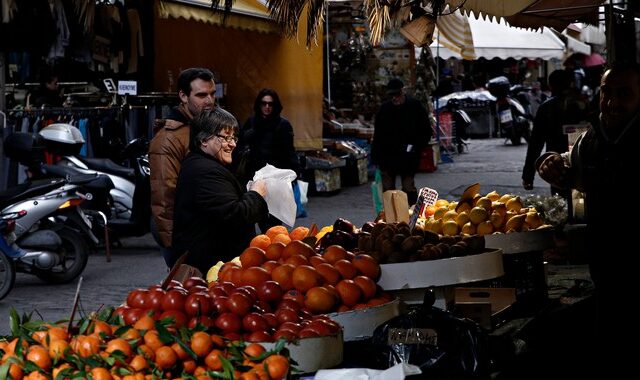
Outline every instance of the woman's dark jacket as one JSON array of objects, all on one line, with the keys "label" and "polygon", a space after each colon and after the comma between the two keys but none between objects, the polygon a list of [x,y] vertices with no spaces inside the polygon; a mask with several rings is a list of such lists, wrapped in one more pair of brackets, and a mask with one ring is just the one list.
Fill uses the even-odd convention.
[{"label": "woman's dark jacket", "polygon": [[178,256],[187,251],[190,253],[185,263],[196,267],[205,275],[210,268],[220,260],[228,261],[241,254],[255,235],[255,223],[262,220],[268,216],[268,207],[263,197],[253,191],[246,192],[231,172],[216,159],[200,152],[191,152],[183,161],[176,188],[173,239],[173,248]]},{"label": "woman's dark jacket", "polygon": [[234,151],[234,162],[239,162],[236,158],[238,154],[248,147],[250,149],[249,158],[250,165],[245,172],[239,175],[240,182],[244,183],[252,179],[256,171],[269,164],[282,169],[290,169],[300,174],[300,166],[298,157],[295,153],[293,128],[288,120],[280,116],[272,117],[266,119],[258,116],[252,116],[244,124],[239,134],[239,140],[237,148]]}]

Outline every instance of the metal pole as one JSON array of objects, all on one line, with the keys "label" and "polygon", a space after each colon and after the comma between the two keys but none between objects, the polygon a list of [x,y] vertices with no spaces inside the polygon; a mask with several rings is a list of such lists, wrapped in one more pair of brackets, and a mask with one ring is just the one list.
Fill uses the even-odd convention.
[{"label": "metal pole", "polygon": [[326,39],[325,44],[326,42],[326,56],[327,78],[327,91],[328,107],[331,108],[331,87],[330,80],[331,74],[330,43],[329,20],[329,6],[330,2],[326,2],[326,15],[325,19]]},{"label": "metal pole", "polygon": [[5,54],[4,52],[0,52],[0,111],[4,111],[6,110],[5,87]]}]

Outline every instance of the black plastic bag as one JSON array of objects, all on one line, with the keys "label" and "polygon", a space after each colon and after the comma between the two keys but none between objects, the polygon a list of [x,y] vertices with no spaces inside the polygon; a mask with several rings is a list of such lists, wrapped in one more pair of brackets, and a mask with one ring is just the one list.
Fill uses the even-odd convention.
[{"label": "black plastic bag", "polygon": [[485,331],[473,321],[456,317],[451,313],[432,306],[433,302],[428,302],[420,307],[412,310],[408,313],[394,318],[376,328],[372,340],[374,344],[387,353],[388,361],[386,367],[390,367],[400,362],[407,362],[421,367],[422,374],[411,378],[437,379],[479,379],[488,378],[489,364],[488,338]]}]

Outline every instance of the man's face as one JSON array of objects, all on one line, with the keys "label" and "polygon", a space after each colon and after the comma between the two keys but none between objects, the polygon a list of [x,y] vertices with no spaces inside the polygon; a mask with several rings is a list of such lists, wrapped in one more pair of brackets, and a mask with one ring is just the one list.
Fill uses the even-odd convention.
[{"label": "man's face", "polygon": [[600,118],[604,127],[610,129],[616,129],[623,128],[640,110],[640,76],[631,70],[625,70],[614,72],[608,71],[603,75],[601,83],[600,102]]},{"label": "man's face", "polygon": [[212,110],[215,105],[215,94],[216,90],[214,81],[207,81],[197,78],[191,82],[191,93],[188,95],[181,91],[179,93],[180,98],[182,103],[185,104],[190,113],[195,117],[204,110]]},{"label": "man's face", "polygon": [[404,103],[405,99],[404,93],[401,90],[400,92],[390,95],[391,96],[391,100],[394,105],[400,105]]}]

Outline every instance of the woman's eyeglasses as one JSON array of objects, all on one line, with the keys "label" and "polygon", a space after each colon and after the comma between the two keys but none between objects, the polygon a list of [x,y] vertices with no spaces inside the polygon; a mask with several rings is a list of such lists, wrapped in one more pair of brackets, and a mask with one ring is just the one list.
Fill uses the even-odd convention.
[{"label": "woman's eyeglasses", "polygon": [[216,137],[220,138],[227,142],[228,143],[232,143],[232,142],[237,144],[238,140],[239,140],[238,137],[234,136],[232,136],[216,135]]},{"label": "woman's eyeglasses", "polygon": [[274,103],[274,102],[265,101],[261,101],[261,105],[264,106],[266,106],[273,107]]}]

